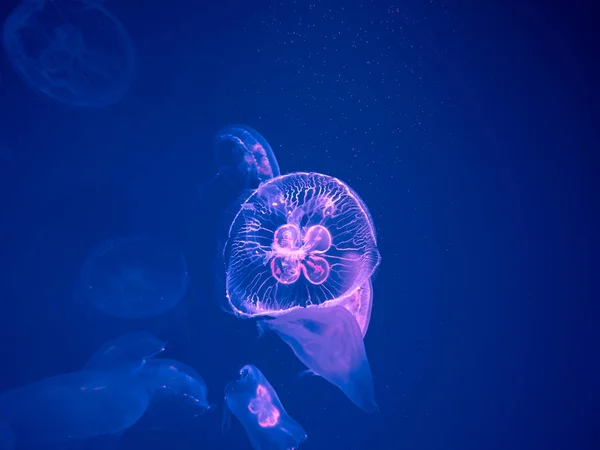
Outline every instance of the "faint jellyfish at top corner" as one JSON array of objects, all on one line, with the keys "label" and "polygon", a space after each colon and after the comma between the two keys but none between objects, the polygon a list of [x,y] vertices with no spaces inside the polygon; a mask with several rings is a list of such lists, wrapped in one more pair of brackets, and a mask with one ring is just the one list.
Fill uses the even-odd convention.
[{"label": "faint jellyfish at top corner", "polygon": [[167,240],[153,237],[130,237],[107,240],[96,246],[86,259],[80,272],[80,278],[75,294],[78,299],[84,306],[88,304],[106,314],[120,318],[145,318],[162,314],[174,307],[185,295],[188,284],[188,275],[186,262],[182,252]]},{"label": "faint jellyfish at top corner", "polygon": [[311,373],[322,377],[337,387],[355,404],[366,412],[373,413],[378,411],[374,391],[374,381],[366,353],[360,328],[352,313],[342,306],[299,308],[273,319],[259,321],[258,326],[261,333],[272,329],[293,351],[301,362],[306,365]]},{"label": "faint jellyfish at top corner", "polygon": [[351,188],[336,178],[316,173],[293,173],[274,178],[263,183],[242,203],[230,227],[223,253],[226,270],[226,309],[238,316],[246,317],[282,315],[297,307],[323,304],[346,297],[368,282],[379,265],[380,258],[373,221],[365,204]]},{"label": "faint jellyfish at top corner", "polygon": [[222,182],[218,185],[225,184],[235,186],[240,190],[249,189],[254,189],[267,180],[280,175],[280,169],[274,153],[265,138],[253,128],[245,125],[229,125],[217,131],[213,139],[214,157],[218,170],[217,174],[209,181],[211,185],[219,180]]},{"label": "faint jellyfish at top corner", "polygon": [[284,409],[278,396],[274,389],[266,378],[258,368],[252,365],[246,365],[240,371],[240,379],[231,382],[225,387],[224,426],[228,425],[231,413],[239,420],[246,432],[253,448],[257,450],[265,449],[274,450],[293,450],[298,448],[307,438],[306,432]]},{"label": "faint jellyfish at top corner", "polygon": [[19,76],[30,88],[41,92],[56,100],[76,107],[99,108],[115,104],[124,96],[132,82],[134,70],[134,53],[133,44],[127,30],[117,17],[98,0],[24,0],[14,9],[5,22],[3,30],[3,43],[8,59]]}]

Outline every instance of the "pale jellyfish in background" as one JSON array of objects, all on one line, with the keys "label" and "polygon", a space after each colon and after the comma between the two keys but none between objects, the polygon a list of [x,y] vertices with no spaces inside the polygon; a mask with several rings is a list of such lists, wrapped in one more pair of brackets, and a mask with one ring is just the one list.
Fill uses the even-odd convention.
[{"label": "pale jellyfish in background", "polygon": [[131,332],[114,339],[107,342],[96,351],[85,365],[84,369],[112,370],[121,368],[132,369],[138,369],[147,361],[165,350],[166,342],[159,339],[151,333],[142,331],[143,332]]},{"label": "pale jellyfish in background", "polygon": [[312,373],[322,377],[342,390],[351,401],[368,413],[373,413],[378,411],[374,393],[374,384],[359,325],[352,314],[343,306],[331,306],[333,307],[296,309],[275,319],[259,321],[258,325],[261,333],[267,330],[274,330],[285,343],[289,345],[301,362],[307,366]]},{"label": "pale jellyfish in background", "polygon": [[202,377],[193,369],[182,362],[170,359],[148,359],[136,374],[149,391],[151,399],[149,408],[140,425],[146,428],[155,429],[172,428],[184,424],[187,420],[192,419],[204,414],[212,408],[207,399],[207,387]]},{"label": "pale jellyfish in background", "polygon": [[162,314],[173,308],[185,295],[189,280],[185,258],[177,246],[165,239],[147,236],[110,239],[97,245],[85,261],[80,273],[80,280],[75,293],[84,306],[88,304],[113,317],[142,319]]},{"label": "pale jellyfish in background", "polygon": [[207,398],[207,388],[203,379],[195,370],[183,363],[172,359],[153,358],[165,350],[166,342],[149,332],[141,331],[128,333],[107,342],[95,352],[86,365],[85,369],[97,369],[118,372],[130,377],[147,391],[150,398],[150,404],[141,422],[142,427],[156,429],[168,428],[184,423],[186,419],[193,418],[203,414],[211,408]]},{"label": "pale jellyfish in background", "polygon": [[245,125],[230,125],[218,130],[213,140],[215,160],[219,168],[216,177],[225,174],[229,176],[241,176],[244,180],[245,188],[256,188],[260,183],[280,175],[279,165],[270,146],[264,137],[257,130]]},{"label": "pale jellyfish in background", "polygon": [[246,365],[240,371],[240,379],[229,383],[225,389],[225,419],[229,419],[228,410],[236,416],[243,426],[248,436],[252,446],[256,450],[293,450],[298,448],[307,438],[306,432],[293,418],[289,416],[283,407],[276,392],[268,381],[258,368],[252,365]]},{"label": "pale jellyfish in background", "polygon": [[134,71],[134,50],[132,41],[124,26],[116,16],[96,0],[29,0],[21,2],[6,19],[3,29],[3,44],[8,59],[21,79],[33,89],[41,92],[58,101],[78,107],[99,108],[115,104],[122,98],[132,83]]},{"label": "pale jellyfish in background", "polygon": [[[118,436],[138,421],[147,409],[150,399],[147,388],[133,377],[123,372],[111,372],[96,370],[85,370],[51,377],[17,388],[0,393],[0,423],[8,424],[19,445],[31,445],[61,443],[107,436]],[[0,432],[4,437],[12,435],[7,432]]]}]

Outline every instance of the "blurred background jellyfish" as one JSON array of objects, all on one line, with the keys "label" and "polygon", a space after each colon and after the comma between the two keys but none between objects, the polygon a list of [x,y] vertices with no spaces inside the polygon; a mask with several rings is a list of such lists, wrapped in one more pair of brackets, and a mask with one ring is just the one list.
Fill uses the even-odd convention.
[{"label": "blurred background jellyfish", "polygon": [[259,369],[252,365],[245,365],[240,371],[240,379],[230,382],[225,389],[225,408],[224,421],[228,422],[230,417],[229,412],[236,416],[245,429],[252,446],[256,450],[268,449],[273,450],[295,450],[307,439],[307,435],[302,426],[291,417],[285,410],[275,390]]},{"label": "blurred background jellyfish", "polygon": [[79,284],[76,293],[80,300],[87,302],[97,309],[109,315],[121,318],[145,318],[162,314],[175,306],[185,294],[188,284],[188,274],[185,259],[181,251],[166,241],[151,237],[130,237],[112,239],[99,244],[86,259],[81,270]]},{"label": "blurred background jellyfish", "polygon": [[151,401],[139,426],[147,429],[163,429],[184,425],[188,420],[202,415],[212,407],[207,401],[207,387],[202,377],[193,369],[180,361],[153,357],[165,351],[166,343],[148,331],[138,331],[124,334],[105,343],[93,354],[83,368],[89,370],[103,370],[122,373],[134,379],[149,392]]},{"label": "blurred background jellyfish", "polygon": [[151,401],[146,413],[140,422],[141,427],[154,430],[180,427],[209,411],[212,407],[207,398],[207,387],[205,381],[193,368],[179,361],[171,359],[158,358],[147,360],[140,369],[138,374],[144,384],[150,392]]},{"label": "blurred background jellyfish", "polygon": [[128,333],[111,340],[102,345],[92,356],[85,365],[83,369],[110,370],[117,370],[121,369],[134,371],[140,369],[147,361],[165,350],[166,342],[159,339],[153,334],[149,332],[141,331]]},{"label": "blurred background jellyfish", "polygon": [[103,436],[118,436],[137,422],[146,411],[150,400],[149,390],[139,380],[126,373],[97,370],[86,370],[54,376],[17,388],[0,393],[0,424],[10,428],[10,435],[6,430],[3,436],[14,436],[18,445],[54,444],[95,438]]},{"label": "blurred background jellyfish", "polygon": [[227,308],[236,315],[246,317],[282,315],[296,307],[319,305],[349,296],[369,280],[378,266],[380,259],[373,222],[367,207],[357,194],[344,183],[333,177],[316,173],[293,173],[274,178],[263,183],[242,203],[230,227],[223,255],[226,267],[226,282]]},{"label": "blurred background jellyfish", "polygon": [[[216,173],[200,187],[200,195],[207,199],[218,199],[220,208],[224,204],[228,206],[220,223],[218,241],[222,244],[226,239],[229,226],[237,210],[240,198],[246,197],[250,192],[266,181],[280,175],[280,169],[275,155],[267,141],[258,131],[246,125],[237,124],[226,126],[218,130],[213,138],[213,156],[216,167]],[[219,252],[223,251],[221,244]]]},{"label": "blurred background jellyfish", "polygon": [[21,79],[33,89],[41,92],[58,101],[79,107],[95,108],[108,106],[117,103],[129,88],[133,79],[134,65],[134,49],[128,33],[121,22],[97,0],[24,0],[10,15],[5,22],[3,32],[3,44],[9,60]]},{"label": "blurred background jellyfish", "polygon": [[218,168],[217,177],[224,175],[228,177],[240,178],[246,188],[255,188],[262,183],[272,178],[280,175],[278,163],[270,146],[262,135],[254,129],[245,125],[230,125],[219,130],[213,139],[214,155]]}]

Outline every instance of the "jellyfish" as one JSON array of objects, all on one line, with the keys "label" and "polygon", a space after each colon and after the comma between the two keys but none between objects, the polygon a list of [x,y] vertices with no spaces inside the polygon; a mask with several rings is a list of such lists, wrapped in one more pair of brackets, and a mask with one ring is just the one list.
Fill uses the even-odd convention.
[{"label": "jellyfish", "polygon": [[134,371],[140,369],[147,361],[165,350],[166,342],[159,339],[151,333],[143,331],[128,333],[107,342],[96,351],[85,365],[83,369],[112,370],[117,370],[121,369]]},{"label": "jellyfish", "polygon": [[182,362],[170,359],[159,358],[146,361],[137,374],[150,393],[151,401],[146,414],[139,425],[148,429],[157,429],[170,428],[182,425],[187,421],[202,415],[213,408],[207,400],[207,387],[202,377],[193,369]]},{"label": "jellyfish", "polygon": [[380,259],[373,222],[366,205],[351,188],[336,178],[316,173],[293,173],[274,178],[263,183],[242,203],[230,227],[223,253],[226,269],[226,309],[240,317],[273,316],[287,313],[295,307],[323,304],[350,295],[370,279],[378,266]]},{"label": "jellyfish", "polygon": [[6,20],[3,30],[3,43],[8,59],[22,80],[34,90],[41,92],[58,101],[78,107],[95,108],[108,106],[117,103],[129,88],[133,79],[134,63],[134,51],[130,36],[121,22],[100,2],[92,0],[27,0],[20,3]]},{"label": "jellyfish", "polygon": [[244,125],[230,125],[219,130],[214,137],[214,149],[215,159],[219,169],[219,173],[237,174],[242,176],[246,188],[256,188],[259,184],[280,174],[278,163],[271,148],[263,136],[251,127]]},{"label": "jellyfish", "polygon": [[50,377],[34,383],[0,393],[0,424],[10,427],[10,431],[20,445],[31,445],[61,443],[74,440],[90,439],[102,436],[119,436],[139,420],[148,407],[150,396],[147,388],[135,378],[121,372],[113,372],[97,370],[84,370]]},{"label": "jellyfish", "polygon": [[225,389],[225,419],[229,418],[228,411],[232,412],[243,426],[254,449],[259,450],[295,450],[307,439],[306,433],[300,424],[295,421],[284,409],[278,396],[274,389],[266,378],[258,368],[252,365],[245,365],[240,371],[240,379],[229,383]]},{"label": "jellyfish", "polygon": [[259,321],[258,326],[261,334],[268,330],[273,330],[293,351],[301,362],[306,365],[311,373],[322,377],[337,387],[356,405],[369,413],[377,412],[378,408],[375,400],[373,379],[359,326],[353,315],[343,306],[330,306],[321,308],[299,308],[273,319]]},{"label": "jellyfish", "polygon": [[165,350],[166,342],[158,339],[154,334],[144,331],[125,334],[106,343],[95,352],[84,368],[90,370],[104,370],[118,372],[130,377],[147,391],[150,397],[150,403],[140,425],[152,429],[161,429],[184,423],[187,419],[197,417],[212,408],[207,399],[207,388],[203,379],[194,369],[179,361],[154,357]]},{"label": "jellyfish", "polygon": [[[333,306],[341,306],[348,310],[356,320],[363,337],[366,335],[370,321],[373,302],[373,291],[371,279],[370,279],[349,295],[316,306],[321,308],[325,308]],[[311,308],[316,305],[312,305],[307,308]]]},{"label": "jellyfish", "polygon": [[121,318],[145,318],[162,314],[175,306],[181,299],[187,290],[188,280],[187,266],[182,253],[177,249],[161,240],[147,237],[134,237],[132,238],[118,238],[106,241],[97,246],[84,262],[80,275],[80,282],[76,293],[79,299],[88,303],[106,314]]}]

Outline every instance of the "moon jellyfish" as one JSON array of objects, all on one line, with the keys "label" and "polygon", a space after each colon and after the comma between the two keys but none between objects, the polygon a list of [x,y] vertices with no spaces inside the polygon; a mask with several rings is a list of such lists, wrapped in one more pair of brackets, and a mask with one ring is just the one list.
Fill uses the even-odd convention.
[{"label": "moon jellyfish", "polygon": [[243,125],[230,125],[219,130],[214,137],[214,149],[216,162],[219,167],[219,174],[227,173],[228,174],[235,173],[243,177],[246,188],[255,188],[261,183],[280,174],[278,163],[271,148],[263,136],[251,127]]},{"label": "moon jellyfish", "polygon": [[165,350],[166,342],[159,339],[151,333],[142,331],[143,332],[134,332],[123,335],[107,342],[96,351],[84,367],[84,369],[113,370],[123,369],[128,370],[133,370],[141,368],[147,361]]},{"label": "moon jellyfish", "polygon": [[141,426],[153,429],[170,427],[179,425],[187,420],[202,415],[212,408],[207,399],[207,387],[203,379],[195,370],[183,363],[175,360],[159,358],[146,361],[139,371],[138,375],[149,390],[151,397],[150,407],[141,422]]},{"label": "moon jellyfish", "polygon": [[145,412],[149,403],[149,394],[145,386],[133,377],[117,373],[102,371],[82,371],[55,376],[21,387],[0,393],[0,423],[8,424],[18,444],[25,445],[50,444],[110,435],[119,435],[138,421]]},{"label": "moon jellyfish", "polygon": [[124,26],[112,13],[97,1],[89,0],[27,0],[21,2],[5,21],[3,32],[3,44],[9,60],[18,74],[26,84],[56,100],[79,107],[104,107],[118,102],[129,88],[133,78],[134,64],[133,44]]},{"label": "moon jellyfish", "polygon": [[78,295],[97,309],[107,314],[121,318],[145,318],[162,314],[176,305],[185,294],[188,283],[188,276],[186,263],[182,253],[177,249],[160,240],[146,237],[112,239],[102,243],[95,248],[85,261],[81,270]]},{"label": "moon jellyfish", "polygon": [[266,181],[243,202],[229,229],[228,239],[224,249],[224,258],[226,266],[226,291],[229,309],[238,316],[249,317],[265,315],[274,316],[286,313],[295,307],[318,305],[348,296],[368,281],[377,268],[380,259],[373,222],[367,207],[353,190],[336,178],[316,173],[292,173]]},{"label": "moon jellyfish", "polygon": [[[246,365],[240,371],[240,379],[229,383],[225,389],[225,407],[234,414],[244,427],[253,448],[257,450],[293,450],[298,448],[307,438],[306,432],[284,409],[278,396],[274,389],[258,368],[252,365]],[[229,417],[226,410],[225,418]]]},{"label": "moon jellyfish", "polygon": [[360,329],[356,320],[346,308],[339,306],[320,308],[308,308],[296,309],[275,319],[259,321],[258,326],[261,334],[267,330],[274,330],[284,342],[289,345],[300,361],[307,366],[312,373],[322,377],[340,389],[355,404],[368,413],[376,412],[378,408],[375,401],[373,380]]}]

